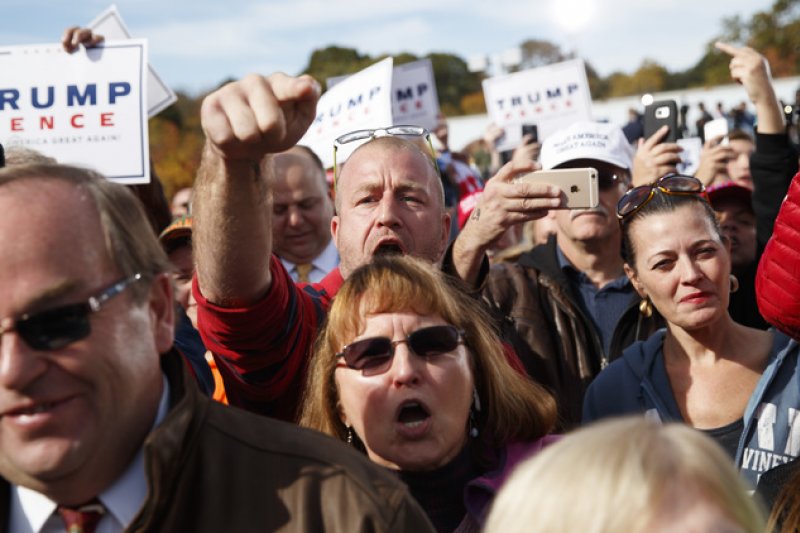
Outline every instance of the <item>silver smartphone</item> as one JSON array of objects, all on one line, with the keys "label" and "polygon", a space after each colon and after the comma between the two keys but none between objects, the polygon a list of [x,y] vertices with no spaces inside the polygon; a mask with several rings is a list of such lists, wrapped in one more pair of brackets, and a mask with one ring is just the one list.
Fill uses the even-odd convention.
[{"label": "silver smartphone", "polygon": [[599,202],[598,171],[593,168],[570,168],[536,171],[518,177],[515,181],[522,182],[553,185],[559,187],[562,192],[562,203],[561,208],[568,209],[585,209],[597,207]]}]

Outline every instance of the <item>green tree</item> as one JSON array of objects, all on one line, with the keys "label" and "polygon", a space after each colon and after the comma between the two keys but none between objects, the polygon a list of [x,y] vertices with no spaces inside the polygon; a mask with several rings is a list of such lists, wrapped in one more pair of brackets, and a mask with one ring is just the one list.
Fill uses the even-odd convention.
[{"label": "green tree", "polygon": [[481,80],[478,74],[470,72],[465,61],[456,55],[444,53],[432,53],[427,55],[432,64],[440,106],[443,113],[449,116],[463,114],[461,103],[464,96],[481,90]]},{"label": "green tree", "polygon": [[520,70],[529,69],[560,62],[575,56],[565,53],[561,50],[560,46],[548,40],[530,39],[523,42],[520,46],[522,54],[522,60],[520,64]]},{"label": "green tree", "polygon": [[333,77],[355,73],[365,68],[376,61],[367,55],[362,55],[355,49],[336,46],[330,46],[326,48],[314,50],[309,60],[308,66],[304,69],[303,73],[311,75],[322,85],[323,89],[326,88],[328,79]]}]

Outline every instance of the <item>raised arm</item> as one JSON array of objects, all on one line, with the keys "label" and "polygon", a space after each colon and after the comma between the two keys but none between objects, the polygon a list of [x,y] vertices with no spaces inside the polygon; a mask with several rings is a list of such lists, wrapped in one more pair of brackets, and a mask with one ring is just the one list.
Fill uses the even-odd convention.
[{"label": "raised arm", "polygon": [[228,84],[206,97],[201,108],[201,121],[207,140],[195,187],[194,206],[194,250],[199,289],[208,300],[222,306],[249,305],[262,297],[272,285],[268,266],[272,250],[270,195],[267,176],[260,170],[269,168],[263,161],[268,155],[286,150],[300,139],[314,118],[320,85],[308,75],[295,78],[277,72],[268,77],[252,75]]},{"label": "raised arm", "polygon": [[747,47],[737,47],[721,42],[715,43],[716,48],[732,57],[729,65],[732,78],[743,85],[750,100],[756,108],[758,132],[762,134],[774,134],[785,133],[785,117],[773,87],[768,61],[754,49]]}]

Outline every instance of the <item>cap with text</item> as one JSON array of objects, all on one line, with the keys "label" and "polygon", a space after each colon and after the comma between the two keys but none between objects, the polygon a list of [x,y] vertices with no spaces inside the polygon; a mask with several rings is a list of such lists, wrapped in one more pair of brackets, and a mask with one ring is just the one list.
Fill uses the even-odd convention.
[{"label": "cap with text", "polygon": [[591,159],[611,164],[621,168],[628,169],[632,168],[633,149],[622,131],[619,127],[605,123],[581,121],[558,131],[547,137],[541,148],[540,159],[543,169],[547,170],[557,168],[566,163],[574,160]]}]

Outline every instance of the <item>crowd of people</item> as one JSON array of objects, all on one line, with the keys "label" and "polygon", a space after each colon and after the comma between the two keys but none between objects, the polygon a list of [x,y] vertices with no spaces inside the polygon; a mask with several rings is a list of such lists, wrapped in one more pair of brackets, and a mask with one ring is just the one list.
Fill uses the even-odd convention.
[{"label": "crowd of people", "polygon": [[[717,44],[755,111],[751,121],[743,108],[725,137],[706,139],[695,175],[678,174],[682,148],[662,130],[635,141],[616,125],[578,121],[536,143],[528,133],[513,154],[492,153],[492,175],[485,180],[466,154],[450,150],[444,117],[434,132],[405,124],[344,134],[336,142],[357,146],[331,173],[312,150],[298,143],[314,118],[321,87],[310,76],[250,75],[214,90],[203,102],[200,119],[207,139],[194,186],[165,199],[156,176],[148,186],[127,187],[29,150],[0,147],[0,337],[0,531],[257,531],[793,531],[800,528],[800,263],[798,153],[772,85],[768,63],[755,49]],[[517,179],[536,170],[594,168],[599,196],[596,207],[566,210],[561,188]],[[72,27],[62,40],[67,51],[100,43],[100,36]],[[491,150],[499,132],[494,128],[485,135]]]}]

